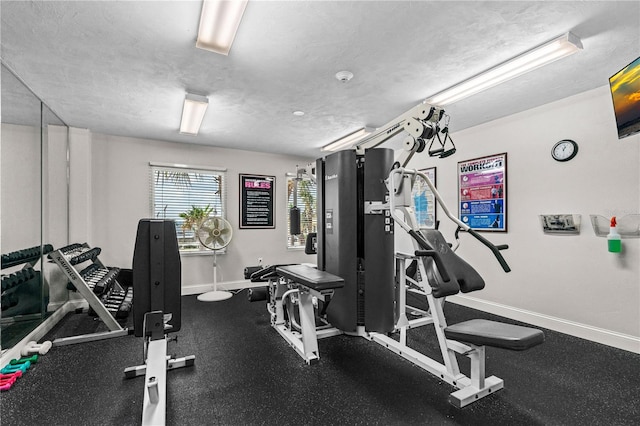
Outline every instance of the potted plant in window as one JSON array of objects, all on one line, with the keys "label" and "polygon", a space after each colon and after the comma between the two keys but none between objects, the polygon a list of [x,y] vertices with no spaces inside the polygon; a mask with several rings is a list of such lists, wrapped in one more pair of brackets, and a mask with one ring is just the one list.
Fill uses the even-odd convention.
[{"label": "potted plant in window", "polygon": [[186,212],[180,213],[179,215],[184,221],[182,225],[183,237],[185,237],[185,231],[193,231],[193,242],[196,247],[186,247],[183,248],[200,248],[200,244],[197,240],[196,232],[201,225],[215,210],[209,205],[204,208],[192,205],[192,208]]}]

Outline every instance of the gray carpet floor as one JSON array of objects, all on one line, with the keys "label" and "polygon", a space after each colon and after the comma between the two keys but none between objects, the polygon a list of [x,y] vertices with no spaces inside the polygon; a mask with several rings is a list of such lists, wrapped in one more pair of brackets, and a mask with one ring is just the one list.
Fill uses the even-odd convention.
[{"label": "gray carpet floor", "polygon": [[[487,348],[487,374],[504,378],[506,388],[463,409],[457,409],[446,401],[453,387],[413,365],[379,345],[359,337],[340,336],[319,340],[320,362],[309,367],[270,325],[264,302],[249,303],[243,291],[226,301],[211,303],[198,302],[195,296],[182,297],[182,328],[176,335],[178,340],[169,344],[169,353],[181,356],[193,354],[196,358],[194,367],[168,371],[167,425],[635,425],[640,424],[640,355],[547,330],[545,343],[524,352]],[[2,426],[23,425],[136,425],[141,420],[144,377],[124,380],[123,368],[143,363],[142,339],[131,336],[54,348],[27,372],[12,389],[0,395],[1,422]],[[97,330],[104,326],[86,314],[71,314],[49,334],[48,339]],[[427,326],[409,332],[410,345],[437,358],[439,353],[434,333]],[[473,318],[500,319],[491,315],[448,303],[445,310],[449,324]],[[460,362],[463,371],[469,367],[465,357]]]}]

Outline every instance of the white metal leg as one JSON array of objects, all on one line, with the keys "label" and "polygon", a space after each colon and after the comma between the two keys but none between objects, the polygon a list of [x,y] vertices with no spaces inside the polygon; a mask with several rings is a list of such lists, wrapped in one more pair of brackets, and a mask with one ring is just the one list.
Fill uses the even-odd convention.
[{"label": "white metal leg", "polygon": [[300,319],[301,333],[296,332],[287,327],[284,321],[277,321],[273,326],[281,335],[296,351],[305,361],[308,365],[317,362],[319,359],[314,309],[312,300],[312,296],[308,291],[288,290],[278,304],[283,305],[286,295],[293,293],[298,293],[299,299],[298,307]]},{"label": "white metal leg", "polygon": [[148,343],[147,354],[143,408],[142,421],[142,425],[164,425],[166,416],[166,382],[167,360],[166,356],[167,348],[167,339],[152,340]]},{"label": "white metal leg", "polygon": [[301,291],[299,294],[299,309],[300,323],[302,330],[302,340],[305,359],[310,359],[314,357],[319,360],[314,309],[311,294],[306,291]]},{"label": "white metal leg", "polygon": [[145,364],[124,369],[125,378],[133,378],[138,376],[145,375],[145,382],[143,404],[142,425],[164,425],[166,416],[166,404],[167,370],[194,365],[195,355],[174,359],[167,355],[168,338],[164,331],[168,328],[164,321],[167,317],[161,310],[145,313],[143,327],[145,337],[144,350]]}]

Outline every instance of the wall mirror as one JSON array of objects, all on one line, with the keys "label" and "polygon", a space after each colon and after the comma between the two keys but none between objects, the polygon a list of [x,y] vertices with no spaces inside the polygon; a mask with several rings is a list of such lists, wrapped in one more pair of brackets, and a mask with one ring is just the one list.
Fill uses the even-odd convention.
[{"label": "wall mirror", "polygon": [[1,112],[0,177],[1,211],[0,248],[2,255],[2,279],[1,346],[3,351],[15,345],[37,327],[60,306],[65,302],[66,290],[57,289],[62,294],[52,295],[49,283],[56,278],[52,265],[47,262],[46,251],[68,244],[68,127],[27,86],[19,77],[3,63],[1,71]]}]

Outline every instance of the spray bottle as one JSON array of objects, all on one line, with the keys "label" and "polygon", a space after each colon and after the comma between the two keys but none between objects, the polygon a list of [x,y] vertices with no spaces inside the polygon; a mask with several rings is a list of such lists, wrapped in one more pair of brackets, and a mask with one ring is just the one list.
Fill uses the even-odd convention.
[{"label": "spray bottle", "polygon": [[611,218],[610,225],[610,232],[607,236],[608,242],[608,251],[614,253],[621,253],[621,236],[617,231],[616,222],[616,218],[615,216]]}]

